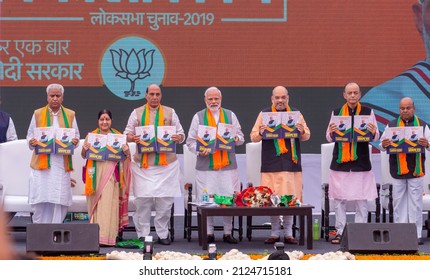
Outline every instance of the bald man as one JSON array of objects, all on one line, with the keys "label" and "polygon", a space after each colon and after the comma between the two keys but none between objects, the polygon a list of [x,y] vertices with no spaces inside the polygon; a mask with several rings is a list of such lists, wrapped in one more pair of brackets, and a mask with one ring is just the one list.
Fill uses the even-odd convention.
[{"label": "bald man", "polygon": [[[390,154],[389,158],[390,174],[393,179],[393,199],[394,223],[412,223],[416,224],[417,230],[417,237],[419,245],[423,244],[422,235],[422,223],[423,193],[424,177],[425,171],[424,167],[425,159],[425,153],[410,153],[397,155],[395,154]],[[400,115],[388,123],[387,127],[409,126],[422,127],[424,137],[418,138],[418,144],[429,150],[430,132],[427,123],[415,115],[415,106],[411,97],[403,97],[399,104]],[[386,149],[390,144],[390,139],[383,132],[381,139],[380,147]],[[407,168],[400,168],[404,166]]]}]

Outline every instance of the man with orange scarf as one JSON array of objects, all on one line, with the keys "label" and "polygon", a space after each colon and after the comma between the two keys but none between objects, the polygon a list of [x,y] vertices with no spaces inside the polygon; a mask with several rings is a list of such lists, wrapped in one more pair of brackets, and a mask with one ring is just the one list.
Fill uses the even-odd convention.
[{"label": "man with orange scarf", "polygon": [[[286,195],[294,195],[302,202],[302,178],[301,151],[300,142],[310,140],[310,131],[302,114],[300,114],[300,119],[296,126],[300,134],[300,138],[290,139],[263,139],[262,134],[267,127],[262,123],[262,112],[273,112],[296,111],[289,106],[289,99],[288,90],[282,86],[278,86],[273,89],[271,98],[272,106],[263,110],[259,114],[250,134],[251,142],[257,142],[262,141],[261,170],[261,185],[269,187],[276,194],[281,196]],[[279,216],[271,216],[271,236],[265,240],[265,244],[273,244],[280,241],[281,228]],[[283,216],[284,242],[288,244],[298,244],[297,240],[292,236],[293,216]]]},{"label": "man with orange scarf", "polygon": [[[34,213],[32,217],[33,223],[62,223],[67,213],[68,208],[72,203],[72,195],[70,171],[73,171],[72,157],[69,155],[45,154],[36,155],[33,151],[31,162],[31,169],[29,185],[29,203],[32,207]],[[72,143],[77,147],[79,143],[80,136],[78,127],[75,116],[75,112],[62,106],[64,95],[64,89],[62,85],[58,84],[50,84],[47,88],[47,106],[35,110],[30,123],[26,138],[29,144],[30,149],[33,150],[39,141],[34,136],[34,131],[36,127],[75,128],[75,135],[72,139]]]},{"label": "man with orange scarf", "polygon": [[[346,222],[346,207],[347,201],[352,201],[355,205],[356,210],[355,219],[355,223],[365,223],[367,220],[367,200],[371,200],[377,197],[376,183],[370,159],[369,146],[369,142],[353,142],[335,143],[333,151],[333,155],[330,167],[329,180],[329,198],[334,199],[336,236],[331,241],[332,244],[339,244]],[[372,133],[374,141],[379,140],[379,132],[373,110],[360,104],[361,92],[359,85],[355,82],[351,82],[346,84],[343,92],[343,96],[346,102],[342,107],[333,111],[331,116],[351,116],[351,127],[354,127],[352,115],[370,115],[371,119],[366,128]],[[327,142],[332,142],[332,133],[338,129],[338,127],[331,117],[326,133]]]},{"label": "man with orange scarf", "polygon": [[[171,209],[175,197],[181,197],[180,180],[180,166],[175,153],[156,153],[156,152],[140,154],[136,152],[131,165],[132,181],[132,186],[135,199],[136,210],[133,219],[138,237],[143,240],[150,232],[150,222],[152,205],[155,204],[155,212],[154,223],[158,239],[158,243],[164,245],[170,245],[169,230],[168,232]],[[156,84],[152,84],[147,88],[145,97],[148,103],[138,108],[134,109],[130,116],[124,132],[127,136],[127,141],[137,143],[141,140],[141,135],[136,135],[135,128],[139,126],[154,125],[155,127],[162,126],[176,126],[176,134],[171,135],[171,139],[177,144],[182,143],[185,139],[184,131],[177,115],[174,109],[161,104],[162,94],[160,87]]]},{"label": "man with orange scarf", "polygon": [[[212,126],[217,126],[218,122],[235,125],[237,132],[234,141],[236,146],[244,144],[244,138],[239,121],[235,114],[230,110],[221,107],[222,99],[221,91],[215,87],[210,87],[205,91],[204,98],[207,108],[200,111],[195,114],[192,120],[186,143],[189,150],[197,155],[196,168],[196,181],[195,181],[197,197],[202,197],[203,189],[206,188],[208,193],[223,196],[232,196],[235,192],[240,190],[240,182],[235,153],[225,151],[217,150],[211,155],[207,150],[199,152],[196,151],[196,144],[199,125]],[[232,216],[223,217],[223,224],[224,230],[223,241],[232,244],[236,244],[237,240],[232,235]],[[214,217],[208,217],[207,229],[208,235],[208,243],[212,243],[215,241],[214,232]]]},{"label": "man with orange scarf", "polygon": [[[417,228],[417,236],[419,245],[423,244],[422,237],[422,219],[424,174],[425,153],[409,154],[401,153],[403,154],[390,154],[389,159],[390,173],[393,178],[393,199],[394,223],[415,223]],[[418,139],[418,144],[429,150],[430,131],[427,124],[415,115],[415,108],[413,100],[408,97],[403,97],[400,102],[400,113],[399,117],[389,122],[387,127],[412,126],[419,126],[424,128],[423,137]],[[386,136],[384,131],[381,137],[380,147],[386,149],[390,144],[390,139]]]}]

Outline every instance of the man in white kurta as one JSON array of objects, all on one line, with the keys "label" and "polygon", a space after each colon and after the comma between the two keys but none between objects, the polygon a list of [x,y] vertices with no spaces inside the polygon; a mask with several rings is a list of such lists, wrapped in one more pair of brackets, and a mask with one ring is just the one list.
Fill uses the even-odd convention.
[{"label": "man in white kurta", "polygon": [[[155,210],[154,224],[158,237],[158,243],[165,245],[170,245],[169,232],[169,222],[171,215],[171,208],[173,205],[174,197],[181,197],[180,182],[180,166],[175,153],[168,153],[164,154],[167,160],[163,166],[162,154],[151,152],[146,155],[135,153],[131,166],[132,178],[132,188],[135,198],[136,211],[133,218],[138,238],[143,239],[150,234],[150,222],[152,209],[154,204]],[[135,128],[139,126],[150,125],[154,125],[157,119],[163,125],[176,127],[176,134],[171,135],[171,139],[177,144],[182,143],[185,139],[185,134],[177,114],[172,108],[161,105],[162,92],[158,85],[152,84],[147,88],[145,97],[147,102],[144,106],[134,109],[130,116],[124,132],[127,136],[127,141],[132,142],[139,143],[141,136],[135,133]]]},{"label": "man in white kurta", "polygon": [[[417,230],[418,245],[423,245],[422,234],[422,229],[423,219],[422,215],[423,209],[423,197],[425,181],[424,182],[425,171],[425,153],[403,153],[398,154],[389,154],[389,168],[393,186],[392,190],[394,223],[415,223]],[[422,134],[416,144],[429,150],[430,133],[428,125],[426,122],[416,116],[414,101],[409,97],[405,97],[400,100],[399,107],[399,117],[390,121],[386,127],[415,127],[416,131],[421,130]],[[386,129],[381,137],[380,148],[385,149],[392,144]]]},{"label": "man in white kurta", "polygon": [[[220,122],[220,112],[225,113],[226,118],[225,122],[233,125],[236,129],[236,135],[234,141],[236,146],[244,144],[244,138],[239,121],[235,114],[231,111],[221,107],[222,95],[220,90],[215,87],[210,87],[205,92],[205,101],[207,108],[196,113],[192,120],[186,143],[189,150],[197,155],[196,172],[196,181],[195,181],[197,197],[202,197],[204,187],[209,194],[215,194],[221,196],[231,196],[240,190],[240,181],[236,161],[235,153],[229,153],[230,164],[218,169],[211,169],[209,166],[209,160],[210,156],[208,150],[200,151],[196,151],[196,144],[198,133],[198,129],[199,125],[209,125],[204,123],[205,115],[210,114],[213,116],[215,125]],[[223,241],[227,243],[236,244],[237,240],[231,235],[232,231],[232,216],[223,218],[224,233],[223,237]],[[208,217],[207,226],[208,242],[214,242],[214,217]]]},{"label": "man in white kurta", "polygon": [[[367,200],[374,200],[377,196],[376,183],[370,159],[369,142],[336,142],[334,147],[329,176],[329,197],[334,200],[336,224],[336,235],[331,241],[332,244],[340,244],[341,237],[346,223],[346,205],[348,201],[354,204],[356,209],[355,218],[355,223],[362,223],[366,222],[368,209],[367,208]],[[373,141],[379,140],[379,132],[373,110],[360,104],[361,92],[359,85],[353,81],[345,85],[343,96],[346,102],[342,107],[332,111],[331,118],[326,131],[326,137],[328,142],[333,142],[332,135],[338,128],[337,124],[333,121],[333,116],[350,116],[351,120],[351,127],[354,127],[354,115],[370,115],[370,120],[367,126],[368,131],[373,135]]]},{"label": "man in white kurta", "polygon": [[[67,213],[67,209],[72,203],[72,195],[70,171],[67,171],[65,167],[65,160],[63,155],[50,154],[50,167],[47,169],[39,169],[32,167],[30,175],[29,188],[29,203],[32,207],[33,215],[32,219],[34,223],[62,223]],[[64,94],[64,88],[58,84],[50,84],[47,88],[48,113],[51,119],[50,126],[57,128],[62,126],[64,116],[68,114],[73,117],[67,117],[70,126],[75,129],[75,135],[72,141],[76,148],[78,146],[80,135],[74,112],[66,108],[62,107],[62,103]],[[30,149],[33,151],[38,141],[34,136],[34,132],[39,123],[36,115],[40,109],[35,111],[31,120],[26,138],[29,144]],[[33,155],[34,159],[38,155]]]}]

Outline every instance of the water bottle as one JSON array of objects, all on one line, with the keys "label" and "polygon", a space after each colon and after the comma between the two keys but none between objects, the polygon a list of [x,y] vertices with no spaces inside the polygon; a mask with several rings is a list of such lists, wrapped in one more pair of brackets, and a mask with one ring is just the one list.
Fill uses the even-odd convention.
[{"label": "water bottle", "polygon": [[204,203],[208,203],[209,201],[209,196],[207,190],[207,188],[203,188],[202,202]]},{"label": "water bottle", "polygon": [[319,240],[320,232],[319,227],[319,223],[318,219],[315,218],[314,220],[313,227],[313,240]]}]

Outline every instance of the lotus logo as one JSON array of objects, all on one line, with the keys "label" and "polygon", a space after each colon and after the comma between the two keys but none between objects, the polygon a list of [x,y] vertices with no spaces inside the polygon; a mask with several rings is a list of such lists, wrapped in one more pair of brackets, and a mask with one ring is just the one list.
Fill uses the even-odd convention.
[{"label": "lotus logo", "polygon": [[155,45],[143,38],[139,37],[126,37],[114,43],[107,48],[103,56],[101,66],[101,73],[105,84],[112,93],[121,98],[131,100],[136,100],[144,98],[143,94],[141,95],[150,84],[161,84],[164,77],[164,60],[160,51]]},{"label": "lotus logo", "polygon": [[145,53],[145,49],[141,49],[137,54],[134,48],[128,53],[122,49],[119,50],[119,52],[111,49],[110,52],[112,56],[112,62],[113,66],[116,71],[116,76],[124,79],[128,79],[131,83],[131,87],[129,91],[124,91],[125,97],[130,96],[140,96],[140,91],[135,91],[135,81],[138,79],[144,79],[150,75],[150,71],[152,67],[153,63],[153,55],[155,50],[150,50]]}]

